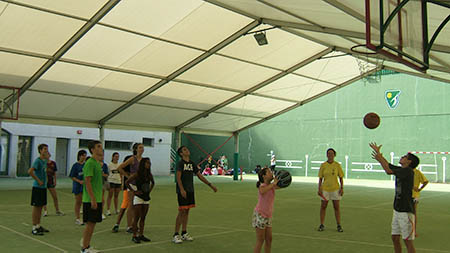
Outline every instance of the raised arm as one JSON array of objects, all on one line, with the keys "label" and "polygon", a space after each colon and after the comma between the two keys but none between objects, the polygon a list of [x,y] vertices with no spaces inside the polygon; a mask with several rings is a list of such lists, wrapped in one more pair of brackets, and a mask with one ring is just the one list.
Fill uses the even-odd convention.
[{"label": "raised arm", "polygon": [[125,162],[124,162],[119,165],[118,168],[117,168],[121,175],[123,175],[127,177],[128,178],[130,177],[130,173],[124,171],[124,168],[127,166],[131,165],[133,161],[133,157],[128,158]]},{"label": "raised arm", "polygon": [[273,188],[278,188],[277,186],[278,180],[279,182],[278,178],[274,177],[274,179],[272,183],[268,185],[260,186],[259,189],[262,195],[263,194],[267,192]]},{"label": "raised arm", "polygon": [[378,161],[387,174],[393,174],[393,171],[389,168],[389,164],[387,160],[385,159],[380,151],[382,145],[377,146],[377,144],[375,143],[369,143],[369,145],[373,150],[372,154],[372,158]]}]

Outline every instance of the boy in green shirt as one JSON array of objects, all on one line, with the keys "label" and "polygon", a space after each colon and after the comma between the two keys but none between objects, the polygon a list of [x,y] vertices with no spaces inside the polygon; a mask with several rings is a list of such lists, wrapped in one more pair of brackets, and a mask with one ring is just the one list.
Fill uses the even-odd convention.
[{"label": "boy in green shirt", "polygon": [[83,168],[84,179],[82,202],[83,200],[83,220],[86,225],[83,235],[83,237],[81,253],[98,252],[90,246],[90,242],[96,223],[102,221],[102,188],[103,188],[101,163],[103,154],[103,148],[101,142],[97,141],[89,141],[88,146],[89,151],[93,156],[87,160]]}]

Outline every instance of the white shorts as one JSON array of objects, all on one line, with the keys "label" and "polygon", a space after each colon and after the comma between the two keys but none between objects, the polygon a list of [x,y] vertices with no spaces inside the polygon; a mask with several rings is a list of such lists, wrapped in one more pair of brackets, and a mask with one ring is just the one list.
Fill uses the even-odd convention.
[{"label": "white shorts", "polygon": [[254,211],[252,221],[252,225],[254,228],[263,229],[267,228],[268,227],[272,227],[272,218],[268,218],[264,217],[259,213],[255,210]]},{"label": "white shorts", "polygon": [[337,190],[332,192],[322,191],[322,196],[320,196],[321,200],[327,201],[332,200],[341,200],[342,196],[339,194],[339,190]]},{"label": "white shorts", "polygon": [[149,204],[149,201],[146,201],[141,198],[137,196],[134,196],[133,203],[133,205],[148,204]]},{"label": "white shorts", "polygon": [[413,213],[403,212],[398,212],[394,210],[393,214],[392,225],[392,235],[401,235],[403,240],[414,240],[415,238],[415,216]]}]

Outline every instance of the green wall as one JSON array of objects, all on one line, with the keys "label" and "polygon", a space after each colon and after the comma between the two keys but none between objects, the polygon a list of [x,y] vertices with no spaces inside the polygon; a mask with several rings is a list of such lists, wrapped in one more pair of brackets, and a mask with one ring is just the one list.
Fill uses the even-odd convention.
[{"label": "green wall", "polygon": [[[269,164],[269,153],[272,149],[279,160],[302,160],[291,164],[300,168],[287,168],[294,175],[305,175],[305,167],[308,166],[308,176],[316,176],[318,171],[311,168],[319,165],[310,161],[324,161],[326,149],[332,146],[337,152],[336,160],[342,163],[344,171],[347,164],[349,178],[386,179],[391,178],[383,173],[353,170],[366,169],[371,170],[369,165],[353,164],[358,162],[365,163],[375,162],[371,158],[368,143],[374,141],[383,145],[382,151],[389,161],[391,151],[398,157],[410,151],[450,151],[448,126],[450,126],[450,101],[446,99],[450,93],[450,84],[402,74],[383,75],[381,83],[372,84],[359,81],[266,122],[240,133],[240,165],[249,171],[258,164],[264,165]],[[434,164],[438,167],[423,167],[423,171],[438,171],[438,180],[442,182],[443,174],[442,157],[449,157],[444,155],[418,155],[422,164]],[[226,137],[204,136],[196,135],[192,137],[210,152],[226,140]],[[369,112],[376,112],[381,118],[381,124],[377,129],[369,130],[362,123],[363,116]],[[401,90],[397,109],[390,109],[385,100],[385,90]],[[231,164],[234,151],[234,141],[233,139],[217,153],[228,155]],[[198,159],[202,156],[195,146],[189,143],[194,158]],[[431,181],[435,181],[437,175],[425,174]],[[446,181],[450,181],[450,169],[446,174]],[[381,170],[380,166],[374,166],[372,170]],[[286,162],[279,162],[276,164],[282,166]],[[304,155],[308,155],[308,164]],[[346,164],[345,155],[349,156]],[[188,143],[183,139],[183,145]]]}]

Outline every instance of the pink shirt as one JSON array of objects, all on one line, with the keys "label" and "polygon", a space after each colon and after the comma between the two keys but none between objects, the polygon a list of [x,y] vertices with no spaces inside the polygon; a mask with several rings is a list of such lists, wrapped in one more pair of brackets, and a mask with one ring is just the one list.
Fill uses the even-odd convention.
[{"label": "pink shirt", "polygon": [[275,195],[275,190],[276,189],[272,188],[270,190],[263,194],[261,192],[261,187],[263,186],[267,186],[267,184],[263,183],[258,190],[259,194],[258,195],[258,202],[255,208],[255,211],[259,213],[262,216],[266,218],[271,218],[272,216],[274,199]]}]

